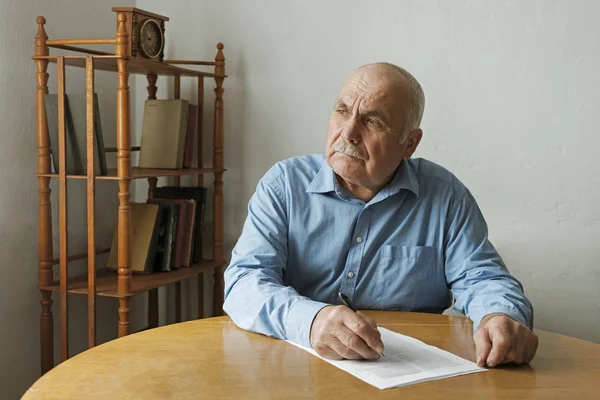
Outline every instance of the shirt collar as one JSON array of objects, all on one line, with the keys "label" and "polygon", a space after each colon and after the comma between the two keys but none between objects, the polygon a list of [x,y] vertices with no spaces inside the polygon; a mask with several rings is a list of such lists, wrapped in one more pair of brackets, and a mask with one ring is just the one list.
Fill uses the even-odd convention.
[{"label": "shirt collar", "polygon": [[391,182],[387,185],[377,194],[373,200],[381,196],[388,197],[397,193],[402,189],[406,189],[413,192],[418,198],[419,194],[419,183],[416,174],[408,161],[403,160],[397,169]]},{"label": "shirt collar", "polygon": [[[380,191],[371,202],[379,201],[397,193],[402,189],[406,189],[412,191],[418,198],[419,194],[419,184],[416,174],[410,164],[404,159],[397,169],[391,182]],[[321,168],[306,190],[309,193],[327,193],[336,191],[338,184],[334,172],[324,158]]]},{"label": "shirt collar", "polygon": [[334,172],[325,159],[324,159],[321,167],[319,171],[308,187],[307,190],[308,193],[326,193],[330,192],[335,191],[337,183]]}]

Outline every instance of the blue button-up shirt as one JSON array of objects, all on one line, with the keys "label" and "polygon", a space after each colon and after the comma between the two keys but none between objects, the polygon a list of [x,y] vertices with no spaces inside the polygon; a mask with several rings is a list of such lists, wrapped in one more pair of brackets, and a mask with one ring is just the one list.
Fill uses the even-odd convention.
[{"label": "blue button-up shirt", "polygon": [[451,306],[473,320],[475,329],[486,314],[501,312],[530,327],[533,323],[533,307],[525,296],[520,282],[510,274],[498,253],[488,239],[487,225],[471,193],[451,172],[434,163],[420,158],[401,162],[391,182],[367,203],[355,198],[338,183],[335,174],[322,155],[309,155],[285,160],[274,165],[261,179],[248,205],[248,214],[241,236],[233,249],[231,262],[225,273],[225,294],[224,311],[243,329],[291,341],[309,347],[310,328],[317,311],[329,304],[339,304],[338,291],[347,294],[358,309],[419,311],[440,313]]}]

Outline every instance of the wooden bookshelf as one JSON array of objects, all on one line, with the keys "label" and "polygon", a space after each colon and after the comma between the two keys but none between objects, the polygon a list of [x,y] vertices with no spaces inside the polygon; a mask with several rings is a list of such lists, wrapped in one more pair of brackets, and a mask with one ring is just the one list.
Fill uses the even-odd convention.
[{"label": "wooden bookshelf", "polygon": [[[215,61],[163,60],[164,48],[158,58],[147,58],[137,49],[140,44],[139,25],[144,18],[157,18],[164,23],[168,18],[133,8],[112,8],[116,15],[116,32],[112,39],[69,39],[49,40],[46,31],[46,18],[37,17],[37,31],[32,59],[35,65],[36,121],[36,144],[38,192],[38,285],[41,292],[40,338],[42,375],[54,367],[53,293],[58,292],[60,320],[60,362],[69,358],[68,294],[86,294],[88,305],[88,347],[96,346],[96,296],[118,297],[118,337],[131,333],[130,297],[148,291],[148,319],[150,328],[158,326],[158,288],[170,284],[175,286],[175,321],[181,321],[181,281],[198,275],[198,318],[203,318],[203,279],[212,272],[214,296],[213,301],[213,316],[222,315],[223,291],[223,175],[225,171],[223,153],[224,137],[223,84],[226,77],[223,45],[218,43]],[[180,176],[196,176],[197,186],[203,186],[205,174],[213,174],[213,206],[212,259],[187,267],[147,274],[131,274],[131,180],[149,179],[148,198],[152,198],[159,177],[171,177],[173,185],[180,186]],[[140,168],[131,165],[131,152],[140,150],[131,143],[131,106],[129,80],[131,74],[146,74],[148,99],[157,99],[157,79],[161,76],[173,77],[173,98],[180,99],[182,75],[195,79],[197,99],[187,99],[198,107],[196,151],[197,163],[192,168],[175,170]],[[86,79],[86,175],[70,175],[66,174],[65,94],[65,76],[69,67],[84,68]],[[116,148],[104,150],[116,153],[116,168],[110,169],[107,176],[95,176],[94,121],[95,71],[114,72],[116,81]],[[102,190],[113,190],[119,201],[118,209],[117,272],[97,263],[97,256],[110,250],[97,248],[95,229],[96,213],[95,206],[98,180],[117,181],[117,189],[102,186]],[[67,209],[68,197],[67,184],[68,179],[80,179],[86,181],[87,219],[75,222],[87,225],[87,253],[69,255]],[[53,172],[44,98],[49,93],[47,69],[50,63],[56,63],[56,92],[58,96],[58,171]],[[214,120],[212,132],[212,165],[204,165],[202,153],[207,140],[202,130],[204,117],[204,90],[207,78],[214,86]],[[58,223],[59,255],[53,253],[53,222],[50,184],[52,179],[58,179]],[[69,277],[69,263],[78,260],[87,260],[87,273]],[[79,46],[114,44],[114,54]],[[69,55],[50,55],[50,48],[68,51]],[[59,280],[54,280],[54,267],[59,271]],[[209,66],[211,71],[191,69]]]},{"label": "wooden bookshelf", "polygon": [[[108,169],[108,175],[104,176],[95,175],[93,179],[102,180],[115,180],[128,179],[132,180],[137,179],[154,178],[174,176],[172,177],[215,173],[223,173],[227,169],[202,168],[178,169],[163,169],[141,168],[133,167],[130,176],[123,178],[118,176],[116,168]],[[35,174],[36,177],[58,178],[60,174],[52,173],[50,174]],[[67,175],[67,179],[87,179],[87,175]]]},{"label": "wooden bookshelf", "polygon": [[[215,267],[218,267],[221,263],[207,260],[193,266],[179,268],[169,272],[160,272],[148,274],[133,274],[131,292],[126,294],[119,294],[118,290],[117,279],[118,275],[116,271],[104,268],[96,271],[96,295],[108,297],[127,297],[142,293],[166,285],[180,281],[200,273],[213,271]],[[88,294],[88,275],[85,273],[69,278],[68,283],[68,293],[79,294]],[[40,289],[58,292],[60,289],[60,281],[55,281],[51,285],[45,286],[41,286]]]},{"label": "wooden bookshelf", "polygon": [[[220,75],[179,67],[175,65],[152,60],[130,59],[126,56],[104,55],[94,55],[94,69],[103,71],[118,72],[117,60],[128,60],[128,72],[134,74],[164,76],[179,76],[202,77],[221,77],[225,78],[227,75]],[[65,66],[70,66],[82,68],[86,68],[86,60],[87,56],[63,56]],[[33,56],[32,60],[45,60],[51,63],[56,63],[59,56]],[[65,49],[66,46],[47,46],[52,47]],[[90,51],[82,48],[77,50],[87,53]],[[76,51],[76,47],[66,49]]]}]

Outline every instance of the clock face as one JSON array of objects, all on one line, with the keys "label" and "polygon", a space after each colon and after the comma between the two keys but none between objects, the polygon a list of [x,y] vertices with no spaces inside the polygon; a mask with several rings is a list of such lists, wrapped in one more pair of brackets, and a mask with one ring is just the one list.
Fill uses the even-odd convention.
[{"label": "clock face", "polygon": [[150,58],[155,58],[159,56],[161,52],[163,45],[163,37],[162,32],[158,23],[151,19],[147,19],[143,24],[140,31],[140,47],[144,55]]}]

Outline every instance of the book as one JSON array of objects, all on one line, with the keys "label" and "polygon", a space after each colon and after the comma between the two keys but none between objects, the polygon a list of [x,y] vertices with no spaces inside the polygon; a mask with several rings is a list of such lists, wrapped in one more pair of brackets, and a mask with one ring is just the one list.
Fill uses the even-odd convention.
[{"label": "book", "polygon": [[[86,146],[87,128],[86,105],[86,94],[65,94],[65,121],[66,173],[70,175],[87,175],[87,157]],[[58,109],[58,94],[45,94],[44,100],[46,115],[47,128],[51,150],[54,173],[59,173]],[[108,174],[98,99],[98,95],[94,92],[94,136],[95,144],[94,148],[95,170],[95,175],[104,175]]]},{"label": "book", "polygon": [[172,99],[164,100],[146,100],[144,108],[141,137],[139,161],[138,166],[144,168],[182,169],[183,164],[184,150],[189,108],[189,101],[181,99]]},{"label": "book", "polygon": [[[189,103],[188,119],[184,152],[183,167],[187,169],[191,168],[193,157],[193,153],[194,137],[198,134],[197,123],[198,106]],[[202,140],[199,137],[198,140]]]},{"label": "book", "polygon": [[154,191],[154,198],[179,199],[188,199],[195,200],[196,204],[196,207],[194,219],[192,258],[192,263],[199,263],[202,258],[202,231],[205,214],[205,207],[207,191],[205,187],[198,186],[190,187],[164,186],[162,187],[157,187]]},{"label": "book", "polygon": [[196,201],[192,199],[187,201],[188,211],[187,221],[186,221],[184,237],[184,243],[182,256],[181,258],[182,266],[187,267],[191,266],[192,258],[192,254],[194,239],[195,214],[196,212]]},{"label": "book", "polygon": [[[149,273],[153,271],[156,244],[159,237],[160,226],[162,218],[162,212],[157,204],[130,203],[131,211],[131,242],[130,240],[131,268],[132,272]],[[111,248],[107,264],[107,267],[114,270],[118,270],[118,227],[115,227]]]},{"label": "book", "polygon": [[185,240],[186,225],[188,225],[188,200],[180,199],[162,199],[148,199],[146,203],[153,204],[162,204],[167,203],[174,204],[177,208],[177,219],[174,238],[172,245],[171,258],[171,268],[178,268],[182,266],[182,259],[184,251],[184,246],[186,245]]},{"label": "book", "polygon": [[157,205],[163,210],[163,217],[159,232],[159,236],[155,247],[153,267],[152,270],[155,272],[164,272],[172,270],[172,254],[174,250],[178,209],[176,204],[169,202],[165,202]]}]

